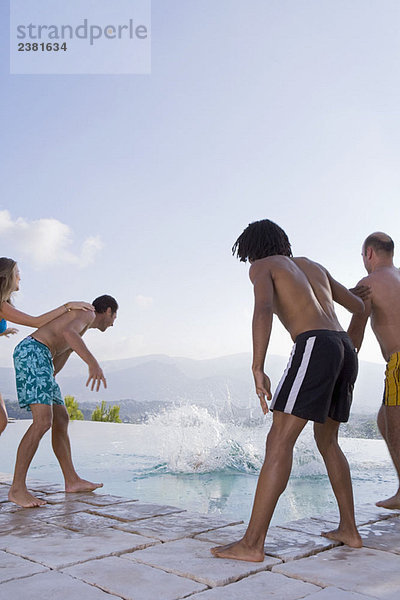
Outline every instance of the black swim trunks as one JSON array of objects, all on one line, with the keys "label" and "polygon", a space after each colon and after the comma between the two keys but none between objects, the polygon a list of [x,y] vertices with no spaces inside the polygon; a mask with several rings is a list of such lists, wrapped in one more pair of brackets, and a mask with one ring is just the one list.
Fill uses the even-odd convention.
[{"label": "black swim trunks", "polygon": [[324,423],[328,417],[340,422],[347,422],[349,417],[353,390],[358,371],[358,361],[355,349],[347,333],[342,331],[318,330],[303,332],[296,338],[288,364],[274,395],[270,408],[279,411],[294,415],[298,417],[320,423]]}]

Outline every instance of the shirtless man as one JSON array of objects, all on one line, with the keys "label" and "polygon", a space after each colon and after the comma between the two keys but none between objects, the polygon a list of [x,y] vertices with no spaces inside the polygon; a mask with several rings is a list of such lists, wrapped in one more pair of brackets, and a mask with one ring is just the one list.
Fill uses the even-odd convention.
[{"label": "shirtless man", "polygon": [[[265,415],[268,411],[267,400],[272,400],[273,422],[267,438],[265,459],[259,478],[250,521],[246,533],[240,541],[211,549],[215,557],[260,562],[264,560],[264,542],[271,518],[280,495],[285,489],[290,475],[294,444],[309,419],[314,422],[314,434],[317,445],[325,463],[330,481],[338,503],[340,515],[339,528],[321,535],[354,547],[362,547],[362,542],[355,524],[353,497],[349,465],[338,444],[339,423],[348,421],[354,383],[357,375],[357,357],[350,339],[342,329],[335,314],[333,300],[354,313],[363,313],[364,306],[361,300],[332,278],[324,267],[306,258],[293,258],[288,238],[280,227],[268,220],[251,223],[234,244],[233,251],[242,262],[248,260],[251,264],[249,275],[254,287],[255,301],[253,320],[253,372],[256,391]],[[286,369],[272,399],[270,379],[264,372],[264,364],[270,337],[274,312],[295,343]]]},{"label": "shirtless man", "polygon": [[14,352],[14,360],[18,398],[20,406],[32,412],[33,422],[23,437],[18,449],[13,481],[9,493],[9,500],[23,507],[34,507],[42,505],[46,502],[30,494],[26,486],[27,471],[43,435],[52,427],[52,446],[64,476],[66,492],[84,492],[91,491],[103,485],[80,479],[73,466],[68,430],[69,417],[63,401],[59,387],[54,377],[63,367],[71,353],[75,351],[89,367],[89,377],[85,385],[98,391],[102,382],[106,389],[106,380],[100,366],[83,341],[81,336],[90,328],[96,328],[103,332],[115,322],[118,305],[113,297],[105,295],[93,301],[94,311],[69,310],[63,315],[41,327],[17,345]]},{"label": "shirtless man", "polygon": [[376,232],[367,237],[362,247],[362,257],[368,275],[360,281],[354,292],[358,293],[358,285],[370,286],[371,292],[370,298],[365,301],[365,312],[361,315],[353,316],[348,332],[355,346],[359,352],[363,339],[365,329],[369,316],[371,320],[371,326],[380,346],[384,358],[387,363],[385,377],[385,385],[383,399],[377,418],[378,427],[386,443],[399,479],[399,487],[396,493],[391,497],[376,503],[377,506],[389,509],[400,509],[400,273],[393,263],[394,245],[393,241],[386,233]]}]

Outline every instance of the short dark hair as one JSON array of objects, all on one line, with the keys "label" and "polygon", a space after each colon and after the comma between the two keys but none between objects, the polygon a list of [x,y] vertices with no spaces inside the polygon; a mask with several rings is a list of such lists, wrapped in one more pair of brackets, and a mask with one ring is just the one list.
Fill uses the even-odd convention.
[{"label": "short dark hair", "polygon": [[248,226],[238,238],[232,248],[232,254],[235,255],[243,262],[247,260],[253,261],[267,257],[277,255],[292,256],[291,246],[288,238],[283,229],[273,222],[267,219],[250,223]]},{"label": "short dark hair", "polygon": [[377,253],[383,253],[393,255],[394,253],[394,243],[392,239],[389,235],[382,233],[378,232],[372,234],[367,237],[364,243],[364,252],[368,247],[372,247]]},{"label": "short dark hair", "polygon": [[94,300],[92,303],[95,309],[96,313],[105,313],[110,307],[113,314],[119,309],[118,304],[116,300],[112,296],[106,295],[102,295]]}]

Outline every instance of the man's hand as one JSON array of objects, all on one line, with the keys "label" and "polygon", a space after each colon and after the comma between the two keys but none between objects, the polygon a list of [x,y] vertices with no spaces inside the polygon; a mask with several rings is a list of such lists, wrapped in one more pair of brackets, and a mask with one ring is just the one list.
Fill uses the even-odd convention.
[{"label": "man's hand", "polygon": [[67,311],[76,310],[93,311],[95,310],[93,305],[87,302],[81,301],[72,301],[68,302],[64,305]]},{"label": "man's hand", "polygon": [[7,338],[11,335],[17,334],[18,333],[18,329],[14,328],[7,328],[3,333],[2,335],[6,336]]},{"label": "man's hand", "polygon": [[370,298],[371,294],[371,290],[370,286],[359,284],[352,288],[348,290],[357,296],[364,301],[366,301]]},{"label": "man's hand", "polygon": [[90,382],[92,383],[90,388],[93,392],[96,385],[96,392],[98,392],[100,388],[101,382],[103,382],[104,388],[107,389],[107,384],[103,372],[98,363],[93,364],[89,365],[89,377],[86,383],[86,387],[90,386]]},{"label": "man's hand", "polygon": [[271,383],[269,378],[262,370],[253,372],[257,396],[259,397],[261,408],[265,416],[269,410],[266,401],[266,398],[269,402],[272,398],[271,387]]}]

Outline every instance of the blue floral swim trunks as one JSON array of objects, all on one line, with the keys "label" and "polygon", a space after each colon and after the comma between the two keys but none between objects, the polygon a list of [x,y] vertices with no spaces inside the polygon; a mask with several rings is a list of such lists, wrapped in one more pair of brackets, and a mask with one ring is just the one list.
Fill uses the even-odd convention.
[{"label": "blue floral swim trunks", "polygon": [[60,389],[54,378],[54,367],[51,353],[48,347],[40,342],[29,336],[20,342],[16,347],[13,354],[16,379],[17,394],[20,407],[25,408],[30,411],[30,404],[60,405],[64,404]]}]

